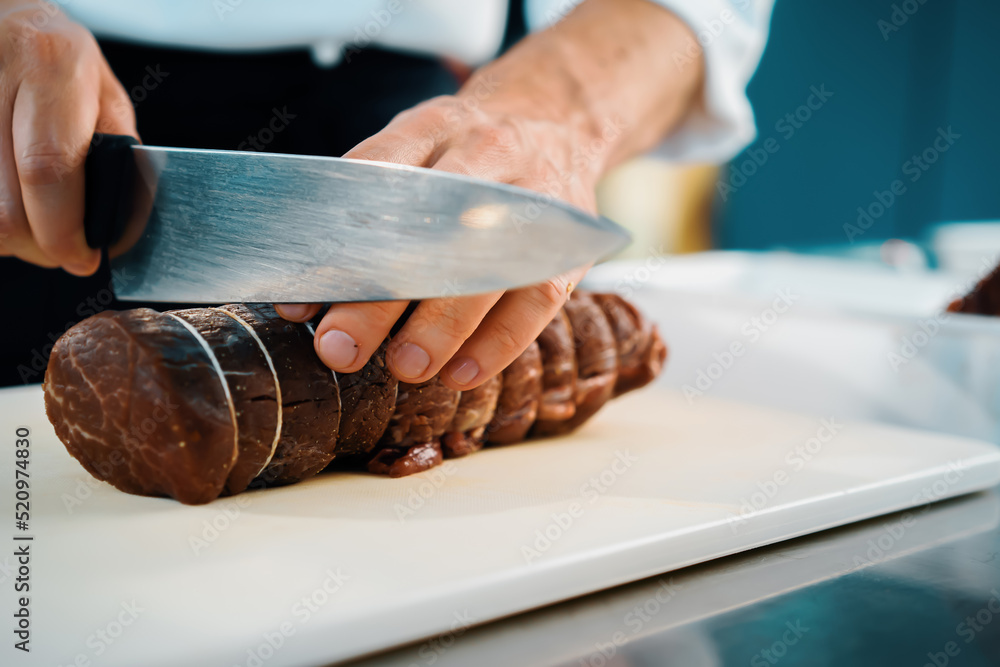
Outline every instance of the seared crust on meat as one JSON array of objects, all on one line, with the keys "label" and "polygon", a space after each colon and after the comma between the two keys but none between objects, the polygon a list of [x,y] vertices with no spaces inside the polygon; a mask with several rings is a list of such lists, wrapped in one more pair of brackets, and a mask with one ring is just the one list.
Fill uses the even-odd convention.
[{"label": "seared crust on meat", "polygon": [[69,452],[94,476],[128,493],[173,497],[185,504],[205,503],[220,495],[237,456],[237,428],[228,388],[210,353],[183,324],[171,317],[145,308],[119,312],[105,311],[87,319],[68,330],[54,345],[44,383],[46,414]]},{"label": "seared crust on meat", "polygon": [[528,348],[503,371],[503,384],[493,419],[487,428],[487,441],[492,444],[510,444],[523,440],[535,421],[542,392],[542,365],[540,349],[537,341],[532,341]]}]

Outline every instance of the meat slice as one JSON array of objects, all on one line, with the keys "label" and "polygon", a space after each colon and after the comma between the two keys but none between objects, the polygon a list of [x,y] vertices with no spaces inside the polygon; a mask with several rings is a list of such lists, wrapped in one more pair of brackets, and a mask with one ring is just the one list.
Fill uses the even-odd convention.
[{"label": "meat slice", "polygon": [[460,392],[448,388],[436,376],[427,381],[415,384],[399,382],[395,409],[387,427],[376,447],[376,453],[367,466],[369,471],[397,477],[422,471],[441,462],[440,439],[454,418],[460,398]]},{"label": "meat slice", "polygon": [[397,398],[394,412],[378,445],[381,448],[386,447],[407,448],[413,445],[436,441],[445,431],[453,419],[459,403],[459,392],[445,386],[436,375],[428,381],[416,384],[402,382],[398,383]]},{"label": "meat slice", "polygon": [[537,338],[542,360],[542,390],[537,419],[545,421],[561,421],[571,418],[575,413],[576,405],[574,399],[577,373],[576,354],[570,321],[562,308]]},{"label": "meat slice", "polygon": [[523,440],[537,417],[542,388],[542,362],[538,341],[532,341],[528,348],[503,371],[503,384],[496,411],[491,422],[487,428],[487,440],[492,444],[509,444]]},{"label": "meat slice", "polygon": [[189,505],[209,502],[220,494],[237,459],[237,422],[229,388],[218,363],[204,339],[176,318],[145,308],[119,312],[105,311],[87,319],[68,330],[54,345],[43,386],[47,415],[68,451],[94,476],[128,493],[171,497]]},{"label": "meat slice", "polygon": [[574,345],[576,350],[577,378],[574,399],[576,407],[574,415],[570,419],[538,421],[535,425],[533,435],[542,436],[557,435],[571,431],[595,414],[613,395],[617,378],[618,349],[615,337],[607,318],[589,293],[577,291],[568,299],[564,307],[572,328]]},{"label": "meat slice", "polygon": [[618,358],[618,373],[614,393],[615,397],[646,385],[658,376],[666,359],[667,350],[655,326],[650,322],[630,303],[616,294],[592,294],[593,299],[601,308],[607,318],[616,339]]},{"label": "meat slice", "polygon": [[502,386],[502,375],[496,375],[474,389],[461,392],[460,400],[454,417],[448,429],[441,439],[441,446],[444,456],[448,458],[457,458],[479,450],[483,447],[486,428],[494,415]]},{"label": "meat slice", "polygon": [[180,318],[195,328],[211,348],[225,376],[233,401],[238,429],[238,458],[227,479],[224,491],[229,494],[242,493],[270,461],[276,448],[281,430],[281,412],[277,377],[270,359],[251,329],[234,316],[216,309],[198,308],[165,313]]},{"label": "meat slice", "polygon": [[220,310],[233,314],[251,327],[263,343],[274,362],[282,400],[282,430],[274,455],[268,465],[251,486],[293,483],[314,475],[327,466],[334,458],[340,419],[340,398],[335,374],[323,364],[314,351],[311,333],[306,325],[289,322],[279,317],[271,305],[223,305]]},{"label": "meat slice", "polygon": [[422,472],[441,464],[443,459],[441,447],[438,442],[426,442],[405,448],[389,447],[380,450],[368,465],[369,472],[396,478]]},{"label": "meat slice", "polygon": [[341,420],[337,446],[337,458],[361,457],[371,453],[387,428],[395,407],[399,383],[386,366],[385,355],[389,339],[387,338],[361,369],[353,373],[338,376],[341,400]]}]

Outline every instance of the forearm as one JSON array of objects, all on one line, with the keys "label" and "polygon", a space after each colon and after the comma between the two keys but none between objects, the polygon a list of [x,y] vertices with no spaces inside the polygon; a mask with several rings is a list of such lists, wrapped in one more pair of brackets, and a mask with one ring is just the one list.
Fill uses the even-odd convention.
[{"label": "forearm", "polygon": [[492,111],[566,123],[575,128],[588,158],[585,166],[598,176],[612,166],[655,145],[678,124],[698,98],[703,78],[703,63],[700,47],[690,29],[672,13],[649,0],[586,0],[557,25],[528,37],[502,57],[477,71],[458,95],[477,96],[479,105]]}]

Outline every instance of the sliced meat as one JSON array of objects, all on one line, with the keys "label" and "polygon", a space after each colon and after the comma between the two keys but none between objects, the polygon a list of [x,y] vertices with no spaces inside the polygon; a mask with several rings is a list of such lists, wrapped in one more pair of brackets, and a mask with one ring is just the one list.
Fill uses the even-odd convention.
[{"label": "sliced meat", "polygon": [[496,411],[491,422],[487,428],[487,440],[492,444],[509,444],[523,440],[536,419],[542,390],[542,364],[539,345],[533,340],[529,347],[503,371],[503,384]]},{"label": "sliced meat", "polygon": [[563,434],[576,428],[598,411],[613,395],[617,378],[618,350],[615,337],[607,318],[589,293],[578,291],[573,293],[564,306],[572,328],[577,364],[577,380],[574,398],[576,406],[574,416],[566,420],[540,421],[535,424],[533,435],[543,436]]},{"label": "sliced meat", "polygon": [[561,421],[571,418],[575,413],[576,405],[574,400],[577,373],[576,354],[570,321],[562,308],[537,338],[540,349],[543,370],[542,379],[542,390],[537,419],[545,421]]},{"label": "sliced meat", "polygon": [[396,478],[422,472],[441,464],[443,459],[441,447],[438,442],[426,442],[405,448],[390,447],[380,450],[368,465],[369,472]]},{"label": "sliced meat", "polygon": [[655,325],[652,329],[649,341],[644,349],[640,363],[630,372],[627,382],[617,382],[615,396],[640,388],[650,383],[660,374],[668,356],[668,350]]},{"label": "sliced meat", "polygon": [[187,310],[171,311],[165,314],[180,318],[195,328],[210,346],[226,378],[233,401],[238,427],[238,458],[227,479],[224,492],[230,494],[241,493],[265,467],[273,455],[280,435],[281,415],[277,377],[270,360],[259,341],[247,326],[230,314],[215,309],[200,308]]},{"label": "sliced meat", "polygon": [[459,392],[447,387],[436,376],[426,382],[415,384],[399,382],[397,392],[397,398],[394,412],[378,445],[379,448],[390,447],[405,449],[415,445],[437,441],[448,427],[455,415],[459,401]]},{"label": "sliced meat", "polygon": [[461,392],[460,400],[454,417],[448,429],[441,439],[441,446],[444,456],[448,458],[457,458],[479,450],[483,447],[486,428],[494,415],[502,386],[502,375],[496,375],[474,389]]},{"label": "sliced meat", "polygon": [[263,343],[274,363],[282,398],[282,431],[274,455],[265,469],[251,485],[255,487],[296,482],[316,474],[334,459],[340,418],[340,398],[335,374],[323,364],[314,351],[312,336],[306,325],[289,322],[279,317],[271,305],[223,305],[220,310],[233,314],[251,327]]},{"label": "sliced meat", "polygon": [[618,357],[618,375],[615,386],[614,397],[644,386],[657,376],[661,370],[666,356],[666,348],[653,325],[630,303],[616,294],[592,294],[593,299],[601,308],[610,324],[616,340]]},{"label": "sliced meat", "polygon": [[43,386],[47,415],[61,441],[92,475],[128,493],[172,497],[185,504],[203,504],[219,496],[237,459],[237,421],[227,382],[206,341],[174,317],[143,308],[119,312],[104,311],[70,328],[54,345]]},{"label": "sliced meat", "polygon": [[341,418],[337,449],[337,458],[353,458],[362,457],[371,453],[387,428],[397,401],[398,381],[388,369],[385,360],[386,347],[390,339],[386,339],[365,365],[356,372],[338,376],[341,400]]}]

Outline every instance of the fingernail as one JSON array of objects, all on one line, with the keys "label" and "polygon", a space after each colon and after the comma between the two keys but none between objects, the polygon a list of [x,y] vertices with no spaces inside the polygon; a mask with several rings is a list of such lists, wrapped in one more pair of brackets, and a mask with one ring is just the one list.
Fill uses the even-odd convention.
[{"label": "fingernail", "polygon": [[285,319],[293,321],[298,321],[306,318],[309,308],[308,304],[279,304],[276,308],[281,316]]},{"label": "fingernail", "polygon": [[326,365],[335,369],[340,369],[348,367],[354,363],[358,355],[358,346],[355,340],[349,335],[342,331],[336,330],[330,330],[321,337],[319,345],[320,356]]},{"label": "fingernail", "polygon": [[421,376],[426,370],[430,364],[430,358],[427,352],[417,345],[410,343],[405,343],[398,347],[392,357],[392,364],[395,369],[402,377],[409,378],[415,378]]},{"label": "fingernail", "polygon": [[452,363],[452,368],[449,373],[453,381],[457,384],[462,385],[466,385],[472,382],[478,375],[480,371],[480,367],[476,361],[470,358],[464,358]]}]

